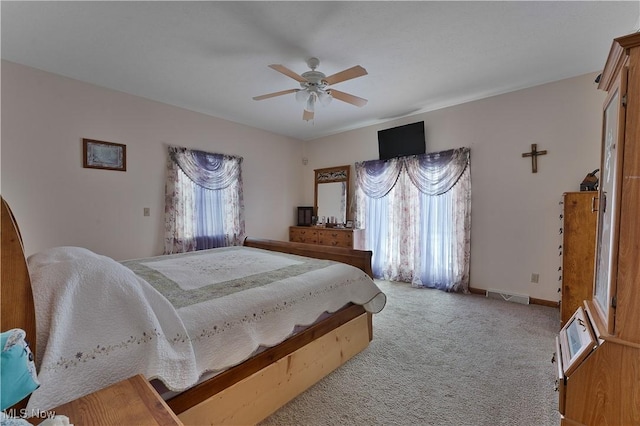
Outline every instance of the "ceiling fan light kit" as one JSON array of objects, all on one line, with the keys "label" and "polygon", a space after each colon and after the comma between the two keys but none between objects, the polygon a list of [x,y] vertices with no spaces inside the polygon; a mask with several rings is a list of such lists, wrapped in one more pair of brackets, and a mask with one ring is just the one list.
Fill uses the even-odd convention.
[{"label": "ceiling fan light kit", "polygon": [[303,120],[308,121],[314,118],[315,105],[318,100],[325,107],[330,104],[333,98],[360,107],[364,106],[368,100],[347,93],[338,91],[328,87],[331,85],[362,76],[367,75],[367,71],[362,67],[358,65],[334,74],[328,77],[324,73],[315,70],[319,64],[319,60],[314,57],[307,59],[307,64],[311,70],[300,75],[280,64],[275,64],[269,65],[269,67],[299,82],[301,87],[300,89],[290,89],[254,97],[253,100],[260,100],[291,93],[295,93],[295,97],[297,101],[305,105],[303,113]]},{"label": "ceiling fan light kit", "polygon": [[315,99],[317,95],[314,93],[310,93],[305,106],[305,110],[309,111],[310,112],[314,112],[315,110]]}]

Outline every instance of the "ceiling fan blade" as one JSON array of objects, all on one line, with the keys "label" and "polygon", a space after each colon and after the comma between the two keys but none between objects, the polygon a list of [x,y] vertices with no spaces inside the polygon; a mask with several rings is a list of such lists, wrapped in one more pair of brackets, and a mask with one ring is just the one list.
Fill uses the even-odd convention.
[{"label": "ceiling fan blade", "polygon": [[330,92],[331,96],[334,98],[342,101],[356,106],[361,107],[367,104],[368,100],[350,94],[333,89],[331,89]]},{"label": "ceiling fan blade", "polygon": [[269,67],[289,77],[294,79],[299,82],[302,83],[306,82],[307,80],[298,74],[284,66],[280,64],[270,64]]},{"label": "ceiling fan blade", "polygon": [[307,121],[312,120],[314,116],[314,112],[309,111],[305,109],[303,112],[303,120]]},{"label": "ceiling fan blade", "polygon": [[278,96],[296,92],[300,90],[301,89],[287,89],[289,90],[285,90],[259,96],[253,97],[254,100],[261,100],[270,98]]},{"label": "ceiling fan blade", "polygon": [[324,79],[328,85],[332,85],[341,82],[351,79],[363,76],[368,74],[365,68],[358,65],[353,67],[337,73],[331,75]]}]

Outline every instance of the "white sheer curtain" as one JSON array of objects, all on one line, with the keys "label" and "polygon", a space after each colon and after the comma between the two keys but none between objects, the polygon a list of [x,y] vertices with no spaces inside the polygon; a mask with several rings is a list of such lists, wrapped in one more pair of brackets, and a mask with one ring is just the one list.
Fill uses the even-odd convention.
[{"label": "white sheer curtain", "polygon": [[241,169],[242,158],[170,146],[167,164],[167,177],[165,201],[165,254],[177,253],[217,247],[241,244],[244,237],[244,212]]},{"label": "white sheer curtain", "polygon": [[391,160],[356,163],[356,219],[359,225],[365,228],[365,247],[373,251],[372,263],[374,275],[379,278],[409,282],[418,287],[433,287],[448,291],[468,292],[470,235],[470,190],[469,149],[463,148],[433,154],[396,158]]}]

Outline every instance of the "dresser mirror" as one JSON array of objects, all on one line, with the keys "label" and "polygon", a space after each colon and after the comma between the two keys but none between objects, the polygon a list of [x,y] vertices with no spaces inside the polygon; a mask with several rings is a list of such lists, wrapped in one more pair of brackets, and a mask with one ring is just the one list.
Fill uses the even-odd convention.
[{"label": "dresser mirror", "polygon": [[315,169],[315,179],[314,210],[318,223],[332,223],[332,218],[335,218],[335,223],[339,224],[345,224],[347,220],[347,209],[349,205],[349,195],[350,165],[346,165],[328,168]]}]

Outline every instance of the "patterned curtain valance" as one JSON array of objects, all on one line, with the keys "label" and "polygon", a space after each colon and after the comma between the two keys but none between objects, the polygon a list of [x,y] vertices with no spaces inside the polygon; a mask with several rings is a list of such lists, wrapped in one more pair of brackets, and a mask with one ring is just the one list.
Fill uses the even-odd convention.
[{"label": "patterned curtain valance", "polygon": [[385,196],[395,185],[404,166],[412,183],[423,193],[429,195],[442,195],[451,189],[463,174],[469,164],[470,148],[460,148],[439,152],[413,156],[394,158],[390,160],[374,160],[356,163],[356,184],[369,198],[380,198]]},{"label": "patterned curtain valance", "polygon": [[456,183],[460,178],[468,166],[470,152],[469,148],[460,148],[440,152],[409,157],[404,157],[404,162],[409,178],[419,191],[427,195],[440,195],[449,191]]},{"label": "patterned curtain valance", "polygon": [[218,190],[226,188],[240,178],[241,170],[242,157],[238,157],[211,153],[179,147],[169,146],[169,156],[192,181],[198,185],[211,190]]},{"label": "patterned curtain valance", "polygon": [[356,187],[361,189],[369,198],[380,198],[385,196],[395,185],[402,168],[402,161],[398,158],[394,158],[386,161],[382,160],[374,160],[355,163],[356,177]]}]

